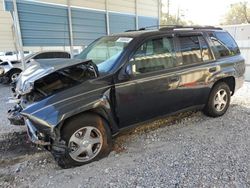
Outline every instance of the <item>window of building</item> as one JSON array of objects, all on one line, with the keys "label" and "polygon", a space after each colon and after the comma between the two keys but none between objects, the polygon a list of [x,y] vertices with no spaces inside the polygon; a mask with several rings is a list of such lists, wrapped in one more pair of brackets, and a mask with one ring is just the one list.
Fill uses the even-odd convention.
[{"label": "window of building", "polygon": [[136,52],[134,56],[130,62],[132,64],[132,68],[134,75],[138,74],[145,73],[162,70],[170,68],[175,66],[175,62],[176,60],[173,42],[173,38],[166,37],[162,37],[162,38],[153,39],[149,40],[140,46],[140,47]]}]

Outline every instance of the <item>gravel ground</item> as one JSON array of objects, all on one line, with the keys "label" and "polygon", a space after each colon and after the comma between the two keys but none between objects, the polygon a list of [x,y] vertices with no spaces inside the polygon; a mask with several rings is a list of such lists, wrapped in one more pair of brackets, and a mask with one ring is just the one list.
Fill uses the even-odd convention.
[{"label": "gravel ground", "polygon": [[0,84],[0,137],[4,134],[6,133],[17,132],[21,131],[23,129],[22,127],[12,126],[10,124],[7,118],[6,112],[13,106],[12,104],[8,104],[8,98],[12,96],[11,95],[10,87],[6,85]]},{"label": "gravel ground", "polygon": [[[233,98],[229,110],[223,117],[217,118],[211,118],[207,117],[200,112],[188,112],[179,114],[147,124],[123,134],[115,138],[114,149],[108,157],[99,161],[83,166],[71,169],[62,170],[55,163],[49,153],[35,148],[26,142],[25,136],[20,128],[16,128],[10,127],[6,121],[5,115],[1,113],[0,131],[4,134],[13,130],[17,132],[6,139],[0,141],[4,147],[0,148],[1,153],[0,166],[0,187],[102,187],[216,187],[250,187],[250,91],[250,84],[246,82],[244,86]],[[0,110],[6,110],[6,106],[2,102],[6,100],[5,95],[8,89],[1,86],[0,90],[1,94],[1,99]]]}]

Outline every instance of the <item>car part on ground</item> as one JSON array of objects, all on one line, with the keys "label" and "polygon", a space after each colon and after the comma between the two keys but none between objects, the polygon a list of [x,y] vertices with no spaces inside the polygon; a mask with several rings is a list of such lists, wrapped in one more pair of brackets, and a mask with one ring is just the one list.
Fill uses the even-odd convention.
[{"label": "car part on ground", "polygon": [[[23,109],[20,113],[25,119],[25,123],[28,128],[28,133],[32,142],[45,146],[50,149],[59,165],[63,167],[77,166],[99,159],[99,154],[103,157],[103,146],[101,140],[109,136],[107,131],[114,135],[131,126],[165,115],[193,109],[203,109],[209,115],[215,117],[223,115],[228,108],[231,97],[244,83],[245,62],[239,51],[237,44],[227,32],[217,28],[194,27],[193,29],[180,27],[170,27],[154,31],[141,31],[118,34],[100,38],[87,47],[75,60],[60,60],[56,63],[52,60],[46,61],[29,68],[21,74],[16,84],[15,96],[20,100],[20,105]],[[90,139],[86,139],[84,135],[89,129],[92,135]],[[82,120],[93,119],[91,124]],[[95,139],[95,144],[91,141]]]}]

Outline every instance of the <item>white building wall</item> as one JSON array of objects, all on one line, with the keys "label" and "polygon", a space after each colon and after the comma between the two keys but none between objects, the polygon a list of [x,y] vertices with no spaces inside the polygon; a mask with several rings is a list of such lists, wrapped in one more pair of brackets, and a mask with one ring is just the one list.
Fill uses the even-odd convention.
[{"label": "white building wall", "polygon": [[248,81],[250,81],[250,24],[244,24],[240,25],[236,25],[222,26],[222,28],[228,31],[233,37],[236,41],[240,49],[242,56],[245,58],[246,62],[246,68],[245,79]]},{"label": "white building wall", "polygon": [[13,38],[12,25],[13,23],[12,18],[10,12],[5,12],[3,8],[3,0],[0,0],[0,51],[5,51],[14,50],[14,42]]}]

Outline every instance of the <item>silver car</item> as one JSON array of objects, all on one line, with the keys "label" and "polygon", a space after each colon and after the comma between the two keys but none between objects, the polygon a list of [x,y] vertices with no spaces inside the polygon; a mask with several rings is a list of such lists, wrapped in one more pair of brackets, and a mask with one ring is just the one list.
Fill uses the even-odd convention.
[{"label": "silver car", "polygon": [[[19,75],[22,71],[22,65],[20,61],[5,61],[0,63],[0,82],[1,82],[5,84],[15,81]],[[62,58],[70,58],[70,54],[68,52],[60,51],[44,51],[42,52],[37,52],[29,55],[25,57],[25,64],[28,64],[33,61],[31,60],[43,59]]]}]

